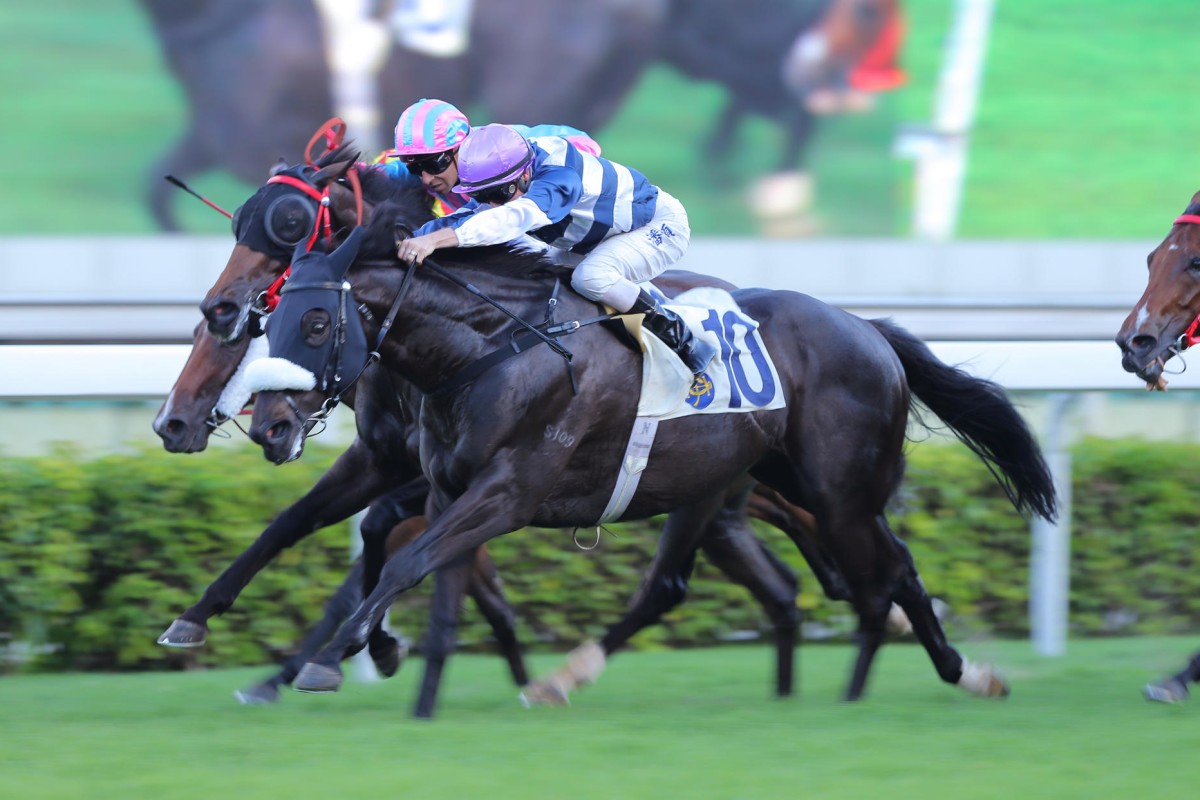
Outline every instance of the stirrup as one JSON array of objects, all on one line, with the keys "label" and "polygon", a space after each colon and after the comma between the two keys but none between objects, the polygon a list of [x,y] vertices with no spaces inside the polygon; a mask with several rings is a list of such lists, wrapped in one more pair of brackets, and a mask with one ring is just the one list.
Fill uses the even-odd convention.
[{"label": "stirrup", "polygon": [[687,368],[695,375],[700,375],[705,371],[717,353],[716,347],[704,340],[692,335],[677,348],[672,348]]}]

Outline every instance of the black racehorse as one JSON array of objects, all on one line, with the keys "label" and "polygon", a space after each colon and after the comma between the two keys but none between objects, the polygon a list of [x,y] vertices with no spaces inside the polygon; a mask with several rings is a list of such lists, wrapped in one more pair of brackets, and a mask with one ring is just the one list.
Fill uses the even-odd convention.
[{"label": "black racehorse", "polygon": [[[305,691],[333,691],[341,684],[340,660],[362,648],[394,597],[493,538],[528,526],[555,527],[592,525],[606,505],[636,411],[637,393],[623,389],[641,370],[641,354],[600,325],[564,326],[573,332],[569,359],[552,343],[531,347],[479,374],[464,371],[526,329],[511,318],[542,320],[557,274],[536,256],[500,247],[445,251],[444,266],[410,267],[396,262],[392,220],[411,230],[410,211],[394,202],[376,210],[370,225],[329,257],[310,256],[306,284],[293,284],[272,319],[271,352],[303,353],[304,346],[361,338],[376,343],[380,366],[424,394],[418,422],[423,471],[431,483],[428,530],[385,564],[377,586],[329,644],[301,672],[294,685]],[[746,473],[813,514],[819,534],[848,584],[860,622],[860,651],[848,695],[857,696],[882,637],[891,600],[902,606],[942,679],[982,695],[1007,694],[1007,684],[988,666],[967,662],[947,641],[907,550],[890,529],[883,513],[902,476],[905,431],[914,394],[988,464],[1018,508],[1052,518],[1056,510],[1055,487],[1033,436],[1000,387],[939,362],[922,342],[886,320],[869,322],[797,293],[752,289],[733,292],[743,312],[725,318],[724,326],[755,326],[774,362],[786,408],[733,414],[689,416],[661,422],[649,462],[623,520],[673,511],[639,600],[620,625],[573,657],[566,671],[586,681],[627,637],[681,600],[692,555],[725,499],[726,489]],[[260,439],[275,425],[316,409],[335,390],[259,394],[250,434]],[[597,305],[566,292],[557,299],[558,321],[587,320],[597,316]],[[349,280],[363,316],[327,312],[347,304],[343,282]],[[321,376],[331,365],[322,357],[302,366]],[[339,375],[352,376],[360,365],[339,359]],[[548,428],[569,434],[565,440],[546,438]],[[760,372],[759,392],[767,392],[767,372]]]},{"label": "black racehorse", "polygon": [[[1148,281],[1144,292],[1123,323],[1115,339],[1122,353],[1122,367],[1145,382],[1148,389],[1166,390],[1167,382],[1164,373],[1166,363],[1200,340],[1200,248],[1200,191],[1191,198],[1184,211],[1174,221],[1167,235],[1148,256]],[[1145,687],[1144,694],[1148,699],[1165,702],[1181,702],[1189,697],[1188,683],[1200,682],[1200,653],[1196,653],[1181,671]]]},{"label": "black racehorse", "polygon": [[[454,58],[437,58],[394,45],[377,79],[382,131],[374,132],[380,141],[391,141],[393,123],[402,109],[421,96],[445,97],[484,121],[569,124],[595,134],[611,121],[648,66],[659,58],[692,78],[718,83],[729,98],[703,151],[719,167],[735,143],[738,125],[747,114],[762,115],[781,125],[786,138],[778,170],[799,169],[814,127],[803,101],[808,92],[837,81],[877,29],[870,10],[879,0],[756,0],[748,6],[709,0],[674,0],[669,3],[632,3],[627,0],[492,0],[475,4],[469,52]],[[182,178],[221,169],[252,185],[281,157],[295,161],[313,129],[334,114],[319,15],[307,0],[209,0],[203,3],[141,0],[158,36],[167,64],[184,90],[190,110],[185,133],[151,169],[147,191],[152,214],[162,229],[176,230],[165,173]],[[840,6],[855,6],[850,36],[828,35],[828,45],[786,78],[783,60],[820,21],[844,19]]]},{"label": "black racehorse", "polygon": [[[168,452],[198,452],[205,449],[209,437],[248,398],[240,396],[226,403],[227,387],[241,378],[239,368],[249,349],[250,336],[230,343],[214,337],[203,324],[197,326],[191,353],[153,424]],[[385,466],[391,458],[407,459],[404,441],[391,443],[395,425],[359,436],[310,492],[275,518],[262,536],[288,547],[316,529],[367,509],[366,500],[355,508],[353,484],[367,471],[379,471],[393,479],[400,479]],[[300,668],[331,636],[362,599],[363,563],[357,559],[345,580],[327,602],[324,615],[273,674],[235,693],[240,702],[257,704],[276,702],[280,687],[289,685]],[[525,686],[529,680],[515,628],[516,612],[505,595],[495,566],[485,548],[479,548],[472,562],[465,591],[488,622],[516,685]],[[423,511],[429,485],[419,476],[410,482],[370,500],[370,508],[360,525],[364,538],[381,541],[387,554],[425,529]],[[371,642],[371,656],[381,674],[388,678],[396,672],[408,648],[393,636],[380,635]],[[207,629],[179,622],[161,642],[170,646],[195,647],[203,645]],[[364,383],[363,415],[368,415],[373,399],[369,381]],[[431,619],[440,620],[457,611],[453,609],[431,608]],[[446,633],[436,629],[429,634],[431,643],[445,642]],[[390,404],[394,395],[382,398]]]},{"label": "black racehorse", "polygon": [[[283,272],[291,255],[279,241],[301,241],[316,221],[320,207],[313,195],[328,190],[334,230],[355,220],[355,198],[344,176],[357,168],[350,144],[328,151],[310,167],[302,165],[282,171],[238,213],[238,242],[222,275],[203,306],[211,327],[233,339],[222,340],[206,327],[198,327],[192,352],[153,425],[169,451],[190,453],[204,449],[210,432],[244,403],[244,396],[229,402],[222,396],[248,350],[256,303]],[[359,436],[312,491],[273,521],[250,549],[207,589],[202,600],[178,618],[159,641],[171,646],[199,646],[205,641],[207,619],[226,610],[255,573],[280,551],[323,526],[342,520],[376,499],[362,526],[369,555],[395,546],[414,530],[401,522],[421,505],[408,485],[389,495],[390,488],[419,474],[407,432],[417,430],[412,424],[397,425],[404,408],[419,402],[398,403],[395,385],[371,371],[356,387],[354,401]],[[730,488],[719,522],[700,544],[707,557],[732,579],[747,586],[772,619],[777,648],[777,693],[788,694],[792,684],[792,653],[797,620],[795,576],[749,530],[746,513],[774,524],[797,542],[829,597],[846,600],[849,592],[821,546],[813,538],[811,516],[768,491],[743,482]],[[431,714],[442,661],[452,648],[461,591],[471,595],[491,624],[518,685],[526,681],[513,628],[513,616],[486,551],[481,547],[465,576],[466,586],[448,585],[435,593],[427,645],[427,674],[417,706],[418,716]],[[358,566],[327,607],[326,617],[276,676],[241,693],[245,698],[268,702],[295,674],[296,660],[307,657],[361,598]],[[374,203],[396,190],[396,185],[370,169],[359,172],[367,217]],[[396,671],[399,643],[381,631],[372,636],[370,652],[385,675]],[[699,276],[669,272],[661,285],[671,293],[698,286]],[[283,439],[286,426],[279,426],[267,439]]]}]

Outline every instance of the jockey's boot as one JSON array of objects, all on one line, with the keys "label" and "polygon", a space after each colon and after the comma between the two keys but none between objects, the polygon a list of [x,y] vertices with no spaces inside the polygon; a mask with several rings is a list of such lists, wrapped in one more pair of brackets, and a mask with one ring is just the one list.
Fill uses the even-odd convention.
[{"label": "jockey's boot", "polygon": [[680,317],[672,311],[660,305],[647,291],[643,289],[629,312],[645,314],[644,325],[677,354],[688,369],[695,375],[702,373],[716,354],[717,350],[712,344],[702,339],[696,338]]}]

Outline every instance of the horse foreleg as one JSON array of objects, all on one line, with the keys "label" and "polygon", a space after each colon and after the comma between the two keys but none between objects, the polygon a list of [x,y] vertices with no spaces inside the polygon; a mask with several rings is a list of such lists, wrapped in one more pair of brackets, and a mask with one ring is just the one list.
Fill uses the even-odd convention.
[{"label": "horse foreleg", "polygon": [[[389,555],[417,537],[426,528],[426,520],[422,514],[429,487],[424,478],[419,478],[374,502],[360,527],[363,544],[363,571],[360,597],[367,597],[377,584],[380,572]],[[385,630],[381,621],[370,632],[368,640],[369,653],[378,672],[385,678],[393,676],[409,650],[405,644]]]},{"label": "horse foreleg", "polygon": [[747,199],[753,213],[763,227],[763,233],[776,236],[793,236],[811,233],[812,225],[809,215],[813,205],[814,193],[813,177],[807,170],[804,163],[814,127],[815,117],[798,106],[783,113],[779,120],[785,139],[784,147],[775,170],[756,179],[747,190]]},{"label": "horse foreleg", "polygon": [[473,554],[467,554],[453,564],[439,569],[435,574],[435,587],[430,608],[429,621],[422,650],[425,662],[424,674],[413,713],[415,717],[425,719],[432,718],[445,662],[455,649],[458,622],[473,560]]},{"label": "horse foreleg", "polygon": [[360,559],[355,563],[342,584],[325,606],[325,612],[322,618],[303,639],[294,654],[283,662],[281,668],[276,674],[265,680],[234,693],[235,698],[243,704],[254,705],[272,704],[279,698],[279,687],[289,685],[309,658],[333,636],[339,626],[362,601],[362,577],[363,565]]},{"label": "horse foreleg", "polygon": [[226,611],[257,573],[279,553],[321,528],[345,520],[362,509],[392,483],[392,479],[371,468],[365,447],[357,443],[345,452],[306,495],[276,517],[250,546],[207,588],[199,601],[180,615],[157,640],[159,644],[177,647],[197,647],[203,645],[207,631],[207,620]]},{"label": "horse foreleg", "polygon": [[[523,498],[537,496],[537,491],[526,491],[510,470],[498,462],[487,480],[479,476],[468,491],[448,505],[445,509],[416,540],[403,547],[383,566],[377,586],[342,626],[334,637],[300,672],[293,685],[298,691],[313,692],[337,691],[342,681],[340,662],[366,646],[368,634],[380,621],[395,598],[421,581],[426,575],[451,563],[493,538],[525,526],[532,517],[532,509]],[[437,509],[431,499],[429,512],[436,515]]]},{"label": "horse foreleg", "polygon": [[741,103],[735,97],[730,96],[723,107],[712,130],[704,141],[702,152],[705,160],[710,166],[717,181],[722,185],[731,185],[734,181],[734,173],[725,165],[736,141],[737,130],[746,111]]}]

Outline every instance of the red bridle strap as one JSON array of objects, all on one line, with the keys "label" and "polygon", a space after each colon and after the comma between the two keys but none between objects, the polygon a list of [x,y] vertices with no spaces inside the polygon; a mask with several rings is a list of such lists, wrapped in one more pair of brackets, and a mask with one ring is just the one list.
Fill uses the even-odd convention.
[{"label": "red bridle strap", "polygon": [[315,243],[318,237],[322,235],[327,238],[331,235],[331,227],[329,207],[330,202],[328,186],[323,190],[318,190],[315,186],[295,177],[281,174],[273,176],[267,180],[268,184],[283,184],[291,186],[301,191],[318,202],[318,213],[314,229],[306,244],[306,251],[310,251]]},{"label": "red bridle strap", "polygon": [[[270,177],[267,184],[284,184],[297,189],[318,202],[318,212],[314,228],[306,243],[306,252],[311,250],[319,235],[328,238],[332,235],[330,212],[330,202],[328,186],[321,190],[309,183],[295,177],[281,174]],[[291,271],[290,263],[282,274],[274,281],[268,289],[263,300],[264,305],[269,312],[274,310],[279,301],[279,294]],[[361,226],[363,218],[363,202],[361,184],[356,167],[351,167],[346,176],[354,191],[356,203],[357,224]]]},{"label": "red bridle strap", "polygon": [[[1179,344],[1185,349],[1200,343],[1200,337],[1196,336],[1197,329],[1200,328],[1200,314],[1192,322],[1179,339]],[[1200,215],[1192,214],[1183,214],[1174,219],[1174,224],[1200,224]]]}]

